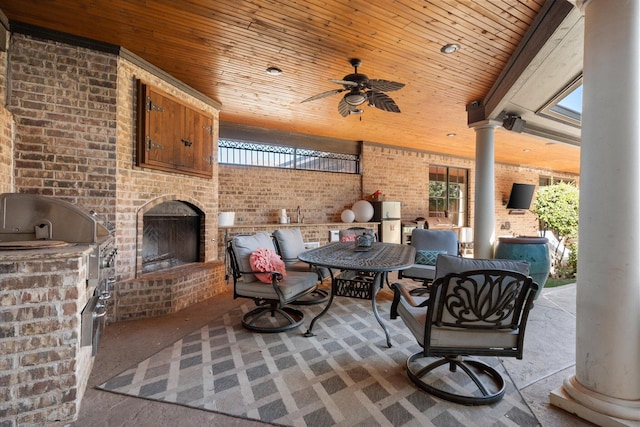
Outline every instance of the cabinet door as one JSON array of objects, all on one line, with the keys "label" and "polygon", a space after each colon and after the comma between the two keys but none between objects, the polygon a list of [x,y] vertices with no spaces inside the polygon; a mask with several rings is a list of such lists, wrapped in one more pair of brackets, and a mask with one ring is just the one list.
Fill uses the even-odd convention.
[{"label": "cabinet door", "polygon": [[146,163],[173,168],[177,166],[176,151],[176,144],[175,142],[179,140],[182,133],[183,121],[183,107],[166,96],[151,89],[147,98],[148,108],[147,106],[148,113],[147,140],[145,144]]},{"label": "cabinet door", "polygon": [[204,112],[191,107],[163,92],[147,85],[139,80],[138,85],[138,94],[137,149],[136,162],[138,166],[176,173],[180,173],[208,178],[212,178],[213,167],[214,137],[213,132],[214,128],[213,117]]},{"label": "cabinet door", "polygon": [[180,157],[183,167],[192,171],[198,175],[211,178],[213,169],[212,165],[213,161],[213,118],[199,111],[189,108],[185,108],[184,133],[180,146]]}]

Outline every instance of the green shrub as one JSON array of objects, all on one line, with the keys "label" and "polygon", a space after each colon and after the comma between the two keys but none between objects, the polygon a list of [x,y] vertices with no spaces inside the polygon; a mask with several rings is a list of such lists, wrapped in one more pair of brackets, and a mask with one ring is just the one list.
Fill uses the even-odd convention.
[{"label": "green shrub", "polygon": [[[532,211],[538,216],[542,230],[551,230],[563,247],[567,247],[568,240],[577,238],[578,234],[579,191],[574,184],[563,182],[547,186],[540,187],[537,192]],[[559,278],[574,278],[577,270],[577,243],[571,243],[568,248],[570,252],[566,265],[563,265],[564,251],[558,253],[558,246],[552,255],[555,272],[555,276]]]}]

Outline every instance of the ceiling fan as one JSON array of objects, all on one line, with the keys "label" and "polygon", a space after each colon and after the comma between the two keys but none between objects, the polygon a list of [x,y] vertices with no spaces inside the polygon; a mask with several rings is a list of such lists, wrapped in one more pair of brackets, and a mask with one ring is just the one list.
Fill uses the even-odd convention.
[{"label": "ceiling fan", "polygon": [[361,60],[356,58],[351,58],[350,63],[354,68],[354,73],[346,75],[342,80],[329,79],[329,81],[343,86],[343,88],[327,91],[316,95],[301,101],[302,103],[312,101],[343,92],[347,92],[342,98],[338,104],[338,110],[341,115],[345,117],[351,114],[362,114],[363,110],[358,107],[368,101],[368,105],[385,111],[398,113],[401,111],[394,100],[383,92],[395,91],[405,86],[406,84],[387,80],[377,79],[370,79],[365,75],[358,72],[358,68],[361,64]]}]

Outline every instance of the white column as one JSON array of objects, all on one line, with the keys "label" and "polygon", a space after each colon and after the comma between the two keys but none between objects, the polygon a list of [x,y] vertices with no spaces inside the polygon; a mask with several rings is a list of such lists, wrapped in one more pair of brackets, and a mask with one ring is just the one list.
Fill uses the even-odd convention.
[{"label": "white column", "polygon": [[495,236],[495,203],[494,138],[496,124],[487,122],[472,126],[476,132],[476,157],[475,190],[474,229],[474,258],[493,258],[493,247]]},{"label": "white column", "polygon": [[585,20],[583,97],[580,195],[578,276],[577,283],[576,375],[565,380],[563,387],[551,393],[551,403],[599,425],[640,425],[640,246],[640,65],[640,2],[636,0],[591,0],[583,9]]}]

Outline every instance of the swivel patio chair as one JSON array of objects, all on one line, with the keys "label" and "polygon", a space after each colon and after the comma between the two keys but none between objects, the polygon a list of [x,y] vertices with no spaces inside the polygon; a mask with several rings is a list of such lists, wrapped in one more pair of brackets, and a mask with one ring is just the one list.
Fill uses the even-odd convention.
[{"label": "swivel patio chair", "polygon": [[355,239],[358,235],[367,234],[371,235],[374,241],[378,241],[377,234],[371,229],[364,227],[350,227],[350,228],[339,231],[339,239],[341,242],[346,241],[355,241]]},{"label": "swivel patio chair", "polygon": [[[273,241],[269,233],[263,232],[253,235],[237,235],[232,238],[227,248],[230,256],[234,283],[234,299],[239,297],[252,299],[257,307],[242,316],[242,325],[247,329],[258,332],[280,332],[292,329],[301,325],[305,317],[302,312],[288,305],[308,296],[316,291],[319,282],[317,273],[310,271],[285,271],[284,264],[277,255]],[[270,259],[260,261],[260,265],[270,267],[258,270],[252,267],[252,262],[255,267],[257,255],[269,254]],[[276,256],[280,264],[274,259]]]},{"label": "swivel patio chair", "polygon": [[[439,254],[459,255],[459,246],[457,232],[450,230],[442,230],[420,229],[417,228],[412,231],[411,244],[416,250],[416,262],[409,268],[398,272],[398,279],[407,278],[422,282],[427,288],[431,283],[435,276],[435,266],[436,260]],[[420,289],[413,293],[420,293]]]},{"label": "swivel patio chair", "polygon": [[[310,272],[315,272],[318,276],[320,282],[331,276],[327,268],[320,268],[299,260],[298,255],[306,250],[300,228],[294,228],[278,229],[273,232],[274,243],[277,251],[283,259],[287,271]],[[294,305],[308,305],[322,303],[328,299],[328,292],[322,289],[317,289],[308,295],[293,302]]]},{"label": "swivel patio chair", "polygon": [[[340,231],[339,232],[339,238],[340,242],[346,242],[353,241],[354,243],[358,235],[367,235],[371,236],[373,242],[378,242],[378,235],[371,229],[364,227],[351,227]],[[368,272],[359,271],[355,272],[347,272],[343,277],[349,281],[355,283],[361,282],[364,288],[368,288],[370,283],[373,281],[375,274]],[[390,287],[388,277],[385,273],[385,283]]]},{"label": "swivel patio chair", "polygon": [[[436,266],[436,277],[428,297],[413,297],[401,283],[393,283],[394,295],[391,312],[391,319],[399,315],[423,349],[408,358],[406,362],[408,377],[421,389],[445,400],[468,405],[482,405],[497,402],[504,396],[505,382],[500,372],[486,362],[467,356],[493,356],[522,358],[524,338],[527,320],[538,285],[528,276],[529,264],[521,261],[469,259],[446,255],[439,255]],[[447,364],[450,372],[436,369]],[[438,359],[425,361],[420,359],[438,357]]]}]

